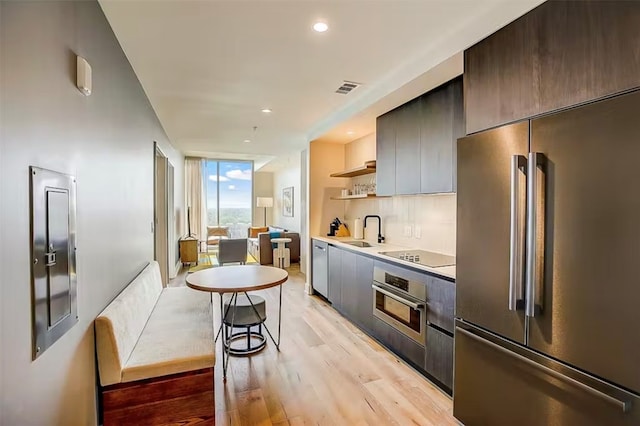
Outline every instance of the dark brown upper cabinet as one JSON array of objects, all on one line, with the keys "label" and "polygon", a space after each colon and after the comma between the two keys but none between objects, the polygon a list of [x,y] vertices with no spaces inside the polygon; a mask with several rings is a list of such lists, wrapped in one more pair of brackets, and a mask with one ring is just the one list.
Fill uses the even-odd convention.
[{"label": "dark brown upper cabinet", "polygon": [[421,175],[420,134],[421,102],[421,98],[417,98],[399,107],[394,112],[396,115],[396,152],[395,159],[396,163],[395,172],[395,194],[400,195],[415,194],[420,193],[421,187],[420,177]]},{"label": "dark brown upper cabinet", "polygon": [[455,191],[456,161],[455,151],[457,138],[464,136],[464,112],[462,96],[462,78],[459,77],[379,117],[377,121],[377,195],[400,195],[442,193]]},{"label": "dark brown upper cabinet", "polygon": [[395,195],[396,169],[396,110],[393,110],[377,118],[376,127],[376,194],[380,196],[390,196]]},{"label": "dark brown upper cabinet", "polygon": [[464,52],[464,97],[466,116],[466,130],[468,134],[533,115],[540,109],[537,98],[539,80],[534,75],[535,66],[534,62],[537,54],[535,22],[531,13],[520,18]]},{"label": "dark brown upper cabinet", "polygon": [[420,167],[421,173],[420,192],[424,194],[454,192],[456,189],[456,140],[465,134],[464,124],[463,91],[462,78],[459,77],[437,88],[421,97],[420,144]]},{"label": "dark brown upper cabinet", "polygon": [[588,102],[640,87],[640,17],[640,0],[582,1],[550,0],[465,51],[464,93],[466,116],[466,130],[468,134]]}]

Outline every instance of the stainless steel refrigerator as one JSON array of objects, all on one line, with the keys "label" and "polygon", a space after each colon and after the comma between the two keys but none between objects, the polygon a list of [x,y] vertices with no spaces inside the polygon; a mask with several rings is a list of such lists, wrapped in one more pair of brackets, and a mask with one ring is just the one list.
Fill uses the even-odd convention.
[{"label": "stainless steel refrigerator", "polygon": [[454,416],[467,426],[490,425],[542,426],[640,425],[640,92],[634,92],[537,119],[521,122],[462,138],[458,141],[457,248],[457,289],[455,345]]}]

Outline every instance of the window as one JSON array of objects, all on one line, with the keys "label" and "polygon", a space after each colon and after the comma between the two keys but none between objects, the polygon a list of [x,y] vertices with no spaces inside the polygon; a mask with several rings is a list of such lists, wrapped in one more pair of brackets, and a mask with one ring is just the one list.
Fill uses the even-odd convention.
[{"label": "window", "polygon": [[251,226],[252,216],[252,199],[253,163],[245,161],[229,161],[205,160],[205,179],[207,214],[207,226],[225,226],[229,228],[231,238],[243,238],[247,236],[247,228]]},{"label": "window", "polygon": [[206,200],[207,222],[208,227],[218,225],[218,205],[217,201],[218,197],[218,162],[214,161],[206,160],[205,165],[205,175],[204,173],[205,182],[204,186],[206,191]]}]

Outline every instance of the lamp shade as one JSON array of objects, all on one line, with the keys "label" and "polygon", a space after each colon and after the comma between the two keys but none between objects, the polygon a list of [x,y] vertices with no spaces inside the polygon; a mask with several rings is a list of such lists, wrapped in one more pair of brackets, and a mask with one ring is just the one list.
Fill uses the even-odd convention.
[{"label": "lamp shade", "polygon": [[273,207],[273,198],[271,197],[257,197],[257,201],[256,206],[259,207]]}]

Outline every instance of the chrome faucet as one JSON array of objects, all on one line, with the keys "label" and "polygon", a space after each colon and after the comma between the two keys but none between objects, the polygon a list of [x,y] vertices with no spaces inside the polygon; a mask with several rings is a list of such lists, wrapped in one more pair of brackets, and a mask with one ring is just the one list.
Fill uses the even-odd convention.
[{"label": "chrome faucet", "polygon": [[380,216],[376,215],[366,215],[364,218],[364,226],[362,227],[366,228],[367,226],[367,219],[370,218],[377,218],[378,220],[378,238],[377,236],[378,243],[383,243],[385,239],[385,238],[381,233],[381,220]]}]

